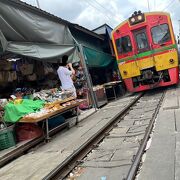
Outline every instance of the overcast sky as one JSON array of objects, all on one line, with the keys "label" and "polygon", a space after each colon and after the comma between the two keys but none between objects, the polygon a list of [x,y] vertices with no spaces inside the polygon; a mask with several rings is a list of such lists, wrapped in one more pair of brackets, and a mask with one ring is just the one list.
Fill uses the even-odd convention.
[{"label": "overcast sky", "polygon": [[[149,0],[149,10],[148,7],[148,0],[39,0],[40,8],[57,16],[73,23],[76,23],[87,28],[91,30],[105,23],[109,25],[113,28],[117,26],[121,22],[126,19],[136,10],[140,10],[143,12],[152,11],[165,11],[170,13],[172,20],[175,32],[177,34],[179,33],[179,29],[180,11],[180,0]],[[22,0],[32,5],[37,6],[36,0]]]}]

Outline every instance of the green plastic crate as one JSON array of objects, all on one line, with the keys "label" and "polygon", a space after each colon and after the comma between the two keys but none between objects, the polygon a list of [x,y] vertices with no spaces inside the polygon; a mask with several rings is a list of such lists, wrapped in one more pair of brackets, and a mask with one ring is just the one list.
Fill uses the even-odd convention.
[{"label": "green plastic crate", "polygon": [[14,136],[14,129],[12,127],[8,127],[8,128],[1,130],[0,131],[0,150],[6,149],[10,147],[15,146],[16,144]]}]

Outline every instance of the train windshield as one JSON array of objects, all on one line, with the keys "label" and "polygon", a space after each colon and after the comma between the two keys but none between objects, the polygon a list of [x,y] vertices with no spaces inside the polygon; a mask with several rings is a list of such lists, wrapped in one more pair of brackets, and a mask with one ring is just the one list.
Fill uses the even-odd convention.
[{"label": "train windshield", "polygon": [[132,50],[132,46],[131,41],[129,36],[125,36],[123,37],[122,37],[116,40],[116,45],[118,53],[118,54],[131,52]]},{"label": "train windshield", "polygon": [[139,50],[143,49],[147,49],[148,47],[148,43],[146,35],[143,31],[142,33],[140,33],[136,35],[136,39],[138,47]]},{"label": "train windshield", "polygon": [[169,29],[167,24],[161,24],[163,25],[159,25],[152,28],[151,31],[154,44],[161,44],[167,42],[171,39],[170,36],[170,34]]},{"label": "train windshield", "polygon": [[147,38],[146,29],[142,29],[138,31],[136,31],[134,32],[134,36],[136,40],[137,47],[138,53],[145,52],[149,50],[149,43]]}]

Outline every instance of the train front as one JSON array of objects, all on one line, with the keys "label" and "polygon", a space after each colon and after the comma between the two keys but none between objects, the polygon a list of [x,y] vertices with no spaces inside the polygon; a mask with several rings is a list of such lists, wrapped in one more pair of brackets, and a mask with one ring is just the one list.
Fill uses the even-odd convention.
[{"label": "train front", "polygon": [[112,39],[117,61],[122,78],[125,83],[127,90],[131,92],[136,92],[151,89],[156,87],[173,85],[179,82],[178,60],[178,56],[177,47],[170,17],[168,13],[159,12],[149,13],[141,13],[140,11],[134,13],[129,19],[125,21],[112,31]]}]

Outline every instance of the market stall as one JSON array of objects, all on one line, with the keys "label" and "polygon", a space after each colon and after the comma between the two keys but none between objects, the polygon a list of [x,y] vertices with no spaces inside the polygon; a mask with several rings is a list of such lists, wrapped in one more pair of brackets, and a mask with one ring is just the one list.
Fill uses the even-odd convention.
[{"label": "market stall", "polygon": [[[45,122],[46,126],[46,138],[48,141],[49,137],[49,133],[54,130],[53,129],[49,130],[49,121],[53,119],[54,117],[59,116],[69,111],[75,110],[76,114],[76,125],[78,121],[78,111],[77,109],[79,105],[84,101],[82,100],[74,100],[76,99],[72,97],[64,100],[55,101],[55,102],[48,104],[46,104],[45,108],[43,108],[40,112],[34,113],[29,114],[25,116],[19,120],[19,123],[32,123]],[[64,122],[63,125],[63,126],[66,125],[68,126],[68,122]],[[59,128],[58,126],[55,128]]]},{"label": "market stall", "polygon": [[[112,99],[112,98],[116,100],[119,94],[122,94],[123,96],[124,90],[123,92],[124,87],[123,86],[122,81],[111,81],[113,82],[104,83],[103,85],[106,91],[106,93],[108,97],[108,99]],[[111,93],[112,95],[108,95],[108,93],[110,94]],[[109,89],[111,92],[109,93]]]},{"label": "market stall", "polygon": [[[93,33],[86,29],[54,16],[46,12],[22,2],[22,1],[8,1],[0,1],[0,14],[2,18],[0,18],[0,54],[6,54],[4,53],[21,56],[17,57],[24,60],[23,66],[24,70],[23,72],[24,76],[22,81],[14,74],[13,78],[8,78],[14,85],[14,87],[18,87],[16,81],[23,83],[24,78],[28,81],[32,86],[36,87],[40,85],[43,79],[49,79],[48,85],[54,83],[51,87],[58,87],[55,79],[51,79],[49,74],[53,74],[52,66],[53,62],[57,71],[58,63],[63,55],[68,55],[71,62],[80,62],[80,57],[78,56],[83,56],[82,52],[79,52],[79,45],[71,30],[74,29],[78,30],[78,34],[81,33],[90,34],[91,39],[98,36],[94,33]],[[90,87],[91,85],[88,80],[89,78],[87,73],[85,73],[86,79],[88,82],[87,88],[92,100],[93,98],[92,90]],[[32,64],[33,63],[28,64],[23,58],[31,60],[36,61],[34,70]],[[44,71],[42,66],[45,66]],[[38,18],[38,24],[36,21]],[[50,66],[46,64],[51,64]],[[83,65],[83,70],[85,68]],[[4,89],[0,92],[4,91],[5,87]],[[1,80],[1,73],[0,78]]]},{"label": "market stall", "polygon": [[[49,133],[55,129],[61,126],[68,126],[68,122],[64,119],[60,118],[63,114],[71,112],[71,113],[76,119],[76,124],[78,119],[78,113],[77,108],[83,101],[82,99],[80,100],[72,96],[72,92],[64,91],[60,90],[56,88],[54,89],[44,90],[30,94],[27,98],[27,94],[23,94],[20,90],[16,91],[16,94],[11,96],[9,100],[5,99],[1,100],[1,105],[0,128],[0,143],[2,148],[4,149],[9,147],[15,145],[15,138],[12,140],[13,134],[16,134],[17,141],[26,140],[36,138],[45,134],[48,141],[49,137]],[[49,130],[49,126],[55,121],[55,117],[58,117],[58,126],[57,124]],[[9,129],[9,128],[13,124],[17,126],[16,132]],[[11,136],[11,138],[7,138],[7,134]],[[9,141],[13,141],[13,142],[14,143],[9,143]]]},{"label": "market stall", "polygon": [[99,51],[88,47],[84,47],[84,52],[89,72],[91,76],[93,87],[94,85],[93,90],[95,95],[97,107],[100,107],[105,104],[111,99],[114,98],[116,99],[121,93],[123,89],[122,81],[120,79],[120,75],[118,71],[117,63],[115,59],[112,55],[105,53]]},{"label": "market stall", "polygon": [[[70,31],[68,26],[70,23],[52,15],[28,5],[20,1],[0,1],[0,83],[0,99],[6,98],[7,105],[3,106],[4,109],[1,121],[8,125],[15,124],[19,126],[15,133],[22,131],[24,133],[19,133],[18,136],[30,132],[34,127],[37,131],[38,135],[42,135],[40,127],[41,128],[45,121],[47,136],[49,133],[49,125],[55,121],[55,116],[60,116],[65,114],[66,116],[63,120],[58,120],[58,123],[71,116],[83,100],[72,99],[69,97],[63,97],[65,93],[60,88],[60,82],[57,75],[57,69],[59,65],[61,57],[64,55],[68,55],[71,62],[79,62],[79,57],[77,45]],[[8,128],[1,123],[0,131],[4,133],[1,137],[4,144],[9,140],[4,137],[8,134],[3,130]],[[59,88],[58,92],[52,92],[52,88]],[[36,124],[38,127],[33,126],[29,124]],[[21,140],[26,138],[20,137]],[[36,22],[37,18],[39,23]],[[18,124],[24,124],[22,126]]]},{"label": "market stall", "polygon": [[95,93],[95,98],[98,109],[99,108],[108,103],[107,98],[105,91],[105,89],[103,85],[97,85],[99,86],[94,86],[93,89],[94,95]]},{"label": "market stall", "polygon": [[[4,106],[4,110],[2,118],[8,125],[12,123],[19,125],[18,132],[21,132],[21,126],[24,132],[17,136],[20,136],[35,128],[39,135],[43,134],[41,127],[45,124],[44,129],[48,139],[49,133],[50,122],[55,122],[55,117],[60,116],[68,111],[69,116],[78,106],[82,109],[86,109],[90,107],[100,107],[107,103],[106,93],[104,86],[98,86],[108,82],[108,71],[113,67],[115,62],[109,51],[103,54],[103,49],[105,41],[102,37],[84,28],[61,19],[41,10],[26,4],[21,1],[16,1],[4,0],[0,2],[0,56],[0,98],[6,98],[8,103]],[[63,55],[68,55],[71,62],[80,62],[80,68],[76,69],[77,75],[74,81],[76,85],[78,96],[82,101],[68,97],[63,97],[63,93],[60,86],[56,72],[59,65],[59,61]],[[97,74],[98,78],[98,83],[94,82],[96,78],[92,74],[98,68]],[[89,45],[94,47],[95,49],[85,47],[83,41]],[[66,124],[64,119],[57,121]],[[99,46],[99,51],[94,50]],[[58,88],[58,91],[50,89]],[[83,98],[87,98],[85,104]],[[16,108],[22,105],[26,105],[20,108]],[[38,125],[38,127],[33,126],[31,124]],[[15,98],[9,96],[13,94]],[[2,129],[6,128],[2,124]],[[23,136],[19,139],[25,139]],[[102,73],[99,69],[103,69]],[[9,108],[9,116],[7,112]],[[15,115],[18,111],[19,115]],[[82,102],[84,103],[82,107]]]}]

